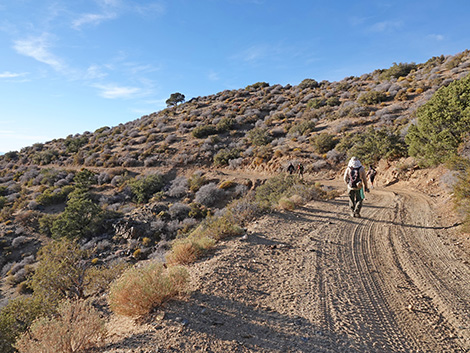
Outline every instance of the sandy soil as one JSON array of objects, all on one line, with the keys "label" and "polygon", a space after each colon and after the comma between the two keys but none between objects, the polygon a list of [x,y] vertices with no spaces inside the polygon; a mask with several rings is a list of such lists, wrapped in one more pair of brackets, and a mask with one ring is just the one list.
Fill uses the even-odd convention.
[{"label": "sandy soil", "polygon": [[147,352],[406,352],[470,352],[470,258],[456,235],[456,226],[443,214],[437,198],[396,185],[373,189],[367,196],[361,218],[350,218],[346,194],[330,201],[316,201],[292,212],[277,212],[264,216],[250,226],[247,236],[224,241],[211,256],[191,266],[193,290],[186,298],[169,303],[143,322],[136,323],[126,318],[114,317],[109,325],[110,333],[102,353]]}]

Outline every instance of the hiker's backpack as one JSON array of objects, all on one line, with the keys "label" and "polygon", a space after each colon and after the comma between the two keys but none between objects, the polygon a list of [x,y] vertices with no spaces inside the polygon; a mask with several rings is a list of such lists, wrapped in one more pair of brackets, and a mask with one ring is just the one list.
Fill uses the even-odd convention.
[{"label": "hiker's backpack", "polygon": [[352,188],[358,188],[358,184],[361,182],[360,173],[360,168],[362,167],[354,168],[350,167],[349,178],[349,180],[348,185]]}]

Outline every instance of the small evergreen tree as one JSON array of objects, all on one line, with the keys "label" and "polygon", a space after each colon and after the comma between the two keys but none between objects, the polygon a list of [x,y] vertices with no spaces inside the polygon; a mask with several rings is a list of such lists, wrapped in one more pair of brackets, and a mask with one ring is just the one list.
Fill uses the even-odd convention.
[{"label": "small evergreen tree", "polygon": [[64,212],[54,221],[51,229],[52,237],[56,239],[64,237],[71,238],[84,238],[89,237],[96,233],[101,225],[103,212],[101,208],[92,200],[89,192],[80,188],[78,188],[71,193]]},{"label": "small evergreen tree", "polygon": [[182,94],[178,92],[174,93],[172,93],[168,99],[166,101],[167,106],[170,107],[175,106],[179,103],[181,103],[185,101],[185,96]]}]

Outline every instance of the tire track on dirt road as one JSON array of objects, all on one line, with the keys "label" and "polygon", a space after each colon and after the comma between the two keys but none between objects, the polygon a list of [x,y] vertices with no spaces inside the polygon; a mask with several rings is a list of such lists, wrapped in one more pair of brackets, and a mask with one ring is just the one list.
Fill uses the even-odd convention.
[{"label": "tire track on dirt road", "polygon": [[[347,196],[340,197],[335,201],[343,212],[339,214],[337,222],[330,227],[328,238],[343,245],[336,247],[337,251],[330,254],[330,266],[338,269],[321,279],[329,283],[324,286],[335,288],[335,283],[339,290],[327,292],[330,297],[338,296],[336,305],[330,305],[324,317],[335,317],[336,321],[333,326],[365,345],[372,352],[468,352],[468,307],[470,272],[464,262],[457,259],[441,239],[446,238],[445,229],[433,225],[428,227],[432,213],[430,205],[422,202],[426,197],[419,193],[410,193],[397,189],[392,191],[386,190],[375,190],[367,196],[362,219],[348,218]],[[430,274],[426,263],[436,256],[443,263]],[[421,205],[421,210],[415,211],[416,203]],[[403,214],[410,218],[403,222]],[[449,279],[449,272],[456,276]],[[436,229],[442,234],[436,237]],[[333,303],[331,298],[325,301]]]}]

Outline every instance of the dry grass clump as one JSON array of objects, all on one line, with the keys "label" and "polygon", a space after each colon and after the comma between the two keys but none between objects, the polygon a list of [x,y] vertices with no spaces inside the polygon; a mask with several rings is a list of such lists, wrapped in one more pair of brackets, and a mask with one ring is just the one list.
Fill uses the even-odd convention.
[{"label": "dry grass clump", "polygon": [[160,305],[164,302],[186,291],[189,276],[187,271],[183,268],[179,266],[174,266],[166,269],[162,263],[151,263],[141,267],[133,267],[124,272],[122,276],[111,285],[109,297],[109,303],[112,311],[121,315],[136,317],[148,314],[152,309]]},{"label": "dry grass clump", "polygon": [[186,265],[195,262],[199,258],[206,252],[214,247],[216,242],[215,240],[206,236],[199,236],[191,235],[186,238],[182,239],[177,239],[172,245],[171,250],[166,257],[166,260],[169,265]]},{"label": "dry grass clump", "polygon": [[91,348],[98,347],[101,343],[106,334],[104,323],[99,314],[89,303],[83,300],[77,301],[66,301],[61,304],[58,311],[58,315],[52,318],[43,317],[37,320],[32,324],[30,330],[21,336],[14,347],[21,353],[69,353],[82,352]]},{"label": "dry grass clump", "polygon": [[304,198],[299,195],[296,194],[289,197],[283,197],[279,200],[278,205],[277,205],[279,209],[284,210],[294,210],[295,208],[300,206],[306,202]]}]

